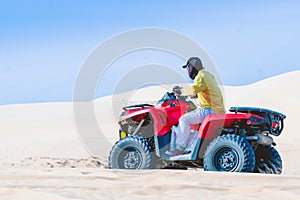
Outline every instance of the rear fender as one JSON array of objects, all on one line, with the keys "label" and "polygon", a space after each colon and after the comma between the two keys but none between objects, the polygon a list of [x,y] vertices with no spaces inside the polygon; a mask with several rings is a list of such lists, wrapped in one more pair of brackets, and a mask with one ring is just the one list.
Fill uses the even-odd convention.
[{"label": "rear fender", "polygon": [[202,142],[200,146],[199,153],[199,157],[202,158],[206,149],[206,148],[212,140],[221,135],[223,128],[235,127],[234,126],[235,122],[240,122],[247,119],[254,114],[243,113],[245,114],[210,114],[206,116],[199,129],[198,136],[198,138],[200,138]]},{"label": "rear fender", "polygon": [[198,137],[202,139],[203,140],[211,140],[217,136],[218,136],[218,134],[217,130],[222,129],[224,125],[225,121],[225,118],[226,114],[210,114],[206,116],[201,125],[199,128]]},{"label": "rear fender", "polygon": [[241,122],[242,120],[246,120],[254,114],[209,114],[211,115],[206,116],[199,129],[198,137],[202,138],[204,140],[211,140],[218,136],[222,133],[222,130],[224,127],[228,128],[230,127],[234,127],[234,123],[237,122]]}]

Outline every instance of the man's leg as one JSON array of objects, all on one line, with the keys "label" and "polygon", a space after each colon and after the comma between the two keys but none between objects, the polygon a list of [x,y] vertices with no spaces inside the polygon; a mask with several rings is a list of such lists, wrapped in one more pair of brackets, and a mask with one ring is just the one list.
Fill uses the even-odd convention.
[{"label": "man's leg", "polygon": [[207,115],[213,113],[212,109],[208,108],[199,108],[182,116],[179,120],[179,127],[180,131],[176,136],[176,148],[182,151],[187,147],[187,144],[190,133],[190,125],[193,124],[198,124],[202,122]]},{"label": "man's leg", "polygon": [[199,108],[191,112],[187,113],[180,117],[179,121],[178,130],[180,130],[176,132],[176,150],[172,151],[167,151],[166,153],[171,156],[176,155],[182,154],[182,152],[186,149],[188,140],[190,133],[190,124],[198,124],[202,122],[207,115],[213,113],[212,109],[208,108]]}]

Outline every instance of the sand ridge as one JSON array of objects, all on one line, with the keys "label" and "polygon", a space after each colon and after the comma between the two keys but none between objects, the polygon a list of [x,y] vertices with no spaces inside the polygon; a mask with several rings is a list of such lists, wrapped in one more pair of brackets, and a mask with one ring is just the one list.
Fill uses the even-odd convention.
[{"label": "sand ridge", "polygon": [[[86,199],[151,199],[155,198],[164,199],[290,199],[300,199],[300,163],[299,159],[300,147],[300,134],[298,134],[298,116],[300,112],[299,103],[300,96],[297,88],[300,84],[300,71],[295,71],[270,78],[260,82],[246,86],[234,87],[225,86],[224,90],[227,110],[232,105],[263,107],[276,110],[287,115],[285,122],[285,128],[281,136],[273,138],[277,144],[276,148],[279,152],[283,161],[283,175],[271,175],[240,173],[225,173],[205,172],[201,169],[175,170],[149,170],[135,171],[107,169],[107,159],[110,149],[104,149],[96,155],[90,155],[87,148],[83,145],[75,126],[73,116],[73,103],[48,103],[0,106],[0,132],[1,136],[0,145],[0,199],[43,199],[47,200]],[[117,102],[113,102],[114,97],[106,97],[95,100],[94,104],[97,121],[111,147],[118,139],[118,127],[116,123],[120,110],[112,111],[112,107],[118,103],[122,106],[122,95],[120,95]],[[166,87],[156,87],[144,88],[131,94],[130,103],[139,102],[154,102],[160,98],[166,90]],[[277,82],[285,82],[287,87],[282,86]],[[101,148],[101,143],[97,144]]]}]

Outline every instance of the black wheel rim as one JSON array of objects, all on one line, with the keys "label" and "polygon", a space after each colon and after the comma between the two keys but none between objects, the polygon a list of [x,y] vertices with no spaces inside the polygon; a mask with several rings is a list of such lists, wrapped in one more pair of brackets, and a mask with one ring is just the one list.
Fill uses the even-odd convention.
[{"label": "black wheel rim", "polygon": [[237,152],[233,149],[229,147],[222,147],[224,148],[220,148],[216,153],[214,157],[214,164],[216,167],[218,171],[228,171],[230,172],[235,171],[238,166],[239,161],[239,157]]},{"label": "black wheel rim", "polygon": [[119,160],[119,164],[123,167],[121,168],[128,169],[139,169],[141,165],[142,157],[141,153],[138,149],[134,148],[126,148],[128,149],[124,149],[122,153],[120,155]]}]

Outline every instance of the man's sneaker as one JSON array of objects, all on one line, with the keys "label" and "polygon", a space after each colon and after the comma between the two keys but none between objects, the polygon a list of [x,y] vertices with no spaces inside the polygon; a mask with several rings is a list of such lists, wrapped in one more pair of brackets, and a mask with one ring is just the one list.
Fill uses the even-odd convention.
[{"label": "man's sneaker", "polygon": [[172,151],[167,150],[165,153],[169,156],[173,156],[182,155],[183,153],[183,151],[176,149]]}]

